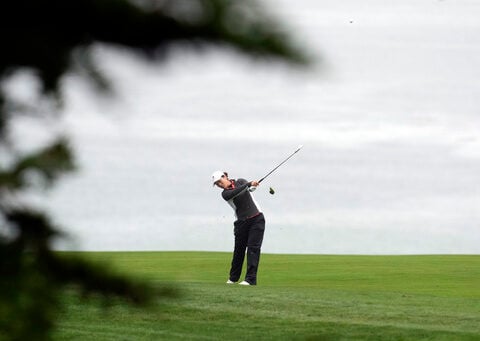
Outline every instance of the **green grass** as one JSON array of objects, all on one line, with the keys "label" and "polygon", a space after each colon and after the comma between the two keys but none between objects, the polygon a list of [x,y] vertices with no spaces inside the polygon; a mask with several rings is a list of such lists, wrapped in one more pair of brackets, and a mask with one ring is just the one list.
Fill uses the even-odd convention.
[{"label": "green grass", "polygon": [[71,294],[64,294],[65,309],[60,317],[54,340],[339,340],[480,340],[480,256],[333,256],[311,255],[262,255],[257,287],[246,287],[225,284],[229,268],[230,254],[199,252],[124,252],[120,253],[83,253],[87,258],[104,263],[121,271],[154,283],[174,283],[182,293],[181,298],[164,300],[154,309],[143,310],[115,302],[107,310],[97,304],[88,303]]}]

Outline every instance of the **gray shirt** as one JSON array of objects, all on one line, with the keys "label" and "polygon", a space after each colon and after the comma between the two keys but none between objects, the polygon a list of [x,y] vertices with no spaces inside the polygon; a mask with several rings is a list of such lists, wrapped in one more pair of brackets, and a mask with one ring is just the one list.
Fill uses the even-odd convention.
[{"label": "gray shirt", "polygon": [[249,182],[244,179],[240,178],[236,180],[231,180],[233,185],[222,191],[222,195],[223,199],[227,201],[233,209],[237,220],[245,220],[258,214],[261,213],[261,209],[253,197],[253,196],[249,190],[250,188]]}]

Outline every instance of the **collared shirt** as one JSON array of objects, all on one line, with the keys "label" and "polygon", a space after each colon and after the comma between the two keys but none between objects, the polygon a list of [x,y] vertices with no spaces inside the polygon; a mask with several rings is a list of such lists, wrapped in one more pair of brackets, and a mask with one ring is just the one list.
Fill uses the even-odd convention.
[{"label": "collared shirt", "polygon": [[253,217],[261,213],[262,211],[260,207],[249,190],[250,186],[248,181],[244,179],[240,178],[236,180],[232,179],[231,182],[231,186],[227,188],[222,191],[222,196],[229,204],[233,209],[237,220],[245,220],[249,218]]}]

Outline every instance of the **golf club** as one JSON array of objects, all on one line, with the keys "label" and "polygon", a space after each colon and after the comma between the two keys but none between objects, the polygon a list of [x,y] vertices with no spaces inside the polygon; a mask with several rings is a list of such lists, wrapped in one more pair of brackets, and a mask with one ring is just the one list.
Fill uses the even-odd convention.
[{"label": "golf club", "polygon": [[[258,181],[260,183],[277,169],[283,164],[296,154],[303,146],[304,145],[300,145],[295,151],[284,160],[267,174],[262,178]],[[270,193],[273,194],[272,192],[275,192],[272,190],[271,189]]]}]

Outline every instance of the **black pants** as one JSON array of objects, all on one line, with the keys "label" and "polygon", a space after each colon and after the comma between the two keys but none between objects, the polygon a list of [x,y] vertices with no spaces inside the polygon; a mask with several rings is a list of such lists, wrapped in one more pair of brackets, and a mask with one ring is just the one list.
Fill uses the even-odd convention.
[{"label": "black pants", "polygon": [[230,275],[230,280],[235,282],[239,280],[245,256],[245,252],[247,249],[247,268],[245,280],[252,285],[257,285],[257,274],[260,257],[260,253],[265,229],[265,220],[263,214],[260,214],[256,216],[242,221],[235,221],[234,226],[235,244],[231,266]]}]

